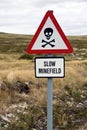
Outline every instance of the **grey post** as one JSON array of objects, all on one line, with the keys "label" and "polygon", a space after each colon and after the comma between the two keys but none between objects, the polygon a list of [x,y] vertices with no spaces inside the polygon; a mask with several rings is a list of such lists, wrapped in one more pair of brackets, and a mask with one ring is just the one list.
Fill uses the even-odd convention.
[{"label": "grey post", "polygon": [[[48,78],[48,94],[47,107],[47,130],[52,130],[53,128],[53,111],[52,104],[53,96],[52,89],[53,89],[52,85],[53,87],[52,78]],[[54,55],[49,54],[51,55],[48,55],[48,57],[52,57]],[[54,12],[52,11],[51,9],[52,13]]]},{"label": "grey post", "polygon": [[52,109],[52,100],[53,96],[52,91],[52,78],[48,78],[48,95],[47,108],[47,130],[52,130],[53,126],[53,123],[52,118],[53,120],[52,114],[53,116]]},{"label": "grey post", "polygon": [[[47,130],[52,130],[53,128],[53,112],[52,105],[53,95],[52,88],[53,90],[53,85],[52,78],[50,76],[48,79],[48,90],[47,97],[48,95],[47,106]],[[50,54],[49,56],[48,54],[48,57],[52,57],[54,56]]]}]

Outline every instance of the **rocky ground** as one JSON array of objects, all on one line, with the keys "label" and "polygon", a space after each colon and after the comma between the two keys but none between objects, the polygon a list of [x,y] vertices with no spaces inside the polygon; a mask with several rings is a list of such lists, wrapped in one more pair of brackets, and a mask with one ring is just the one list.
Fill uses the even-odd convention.
[{"label": "rocky ground", "polygon": [[[38,92],[38,86],[41,86],[41,84],[29,81],[27,83],[19,81],[18,81],[14,84],[8,84],[8,83],[4,81],[0,83],[0,94],[3,93],[3,98],[6,98],[1,102],[3,103],[0,109],[1,110],[0,115],[0,130],[43,130],[47,129],[47,110],[46,102],[39,104],[37,101],[37,99],[35,103],[35,99],[31,98],[32,92],[32,85],[33,87],[35,86]],[[86,126],[87,120],[87,83],[84,83],[83,86],[78,89],[76,88],[71,89],[71,87],[67,85],[64,87],[64,91],[61,95],[57,93],[54,93],[53,100],[53,124],[54,130],[86,130],[87,128],[87,124]],[[11,86],[13,86],[13,89],[11,89]],[[8,96],[5,94],[8,93]],[[1,95],[0,97],[1,99]]]}]

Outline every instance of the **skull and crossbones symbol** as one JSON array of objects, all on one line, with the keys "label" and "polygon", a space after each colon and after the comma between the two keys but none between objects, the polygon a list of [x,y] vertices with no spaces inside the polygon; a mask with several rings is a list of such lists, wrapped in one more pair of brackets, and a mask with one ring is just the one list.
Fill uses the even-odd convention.
[{"label": "skull and crossbones symbol", "polygon": [[48,45],[50,45],[52,47],[56,46],[52,43],[55,42],[55,39],[54,39],[50,41],[49,41],[51,37],[53,34],[53,29],[49,27],[50,28],[46,28],[44,31],[44,34],[47,40],[47,41],[43,39],[42,38],[42,43],[44,43],[42,46],[43,48]]}]

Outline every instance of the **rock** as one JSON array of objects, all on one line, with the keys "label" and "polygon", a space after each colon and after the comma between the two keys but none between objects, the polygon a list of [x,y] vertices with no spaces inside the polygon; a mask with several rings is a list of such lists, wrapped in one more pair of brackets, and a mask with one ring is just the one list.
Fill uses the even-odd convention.
[{"label": "rock", "polygon": [[85,100],[84,103],[84,108],[87,109],[87,100]]},{"label": "rock", "polygon": [[10,120],[5,116],[0,114],[1,119],[6,122],[10,123]]},{"label": "rock", "polygon": [[34,127],[39,130],[43,130],[47,129],[47,121],[46,117],[41,117],[35,122]]},{"label": "rock", "polygon": [[19,91],[21,94],[23,92],[27,94],[28,92],[29,94],[29,88],[27,84],[20,81],[17,81],[15,84],[15,86],[18,92]]},{"label": "rock", "polygon": [[76,106],[76,108],[80,109],[84,108],[84,107],[83,103],[78,103]]}]

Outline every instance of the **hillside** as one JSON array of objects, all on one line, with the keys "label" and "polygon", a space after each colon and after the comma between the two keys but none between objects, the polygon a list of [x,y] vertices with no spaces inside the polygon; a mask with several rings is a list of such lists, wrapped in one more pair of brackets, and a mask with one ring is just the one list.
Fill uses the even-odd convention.
[{"label": "hillside", "polygon": [[22,53],[26,50],[25,49],[32,37],[33,36],[28,35],[30,36],[26,35],[13,34],[1,33],[0,34],[0,53]]},{"label": "hillside", "polygon": [[[7,54],[11,54],[11,53],[13,54],[14,53],[22,55],[26,53],[25,50],[33,36],[31,35],[26,35],[14,34],[0,33],[0,53]],[[68,36],[68,38],[71,44],[74,49],[74,53],[68,56],[67,54],[68,60],[70,60],[70,58],[75,59],[83,59],[87,58],[87,36]],[[66,59],[67,61],[67,58]]]},{"label": "hillside", "polygon": [[[34,61],[34,57],[38,55],[32,55],[26,54],[25,50],[27,46],[32,38],[32,35],[24,35],[14,34],[0,33],[0,130],[43,130],[47,129],[47,118],[46,120],[47,114],[47,79],[45,78],[35,78]],[[74,49],[74,53],[68,55],[64,55],[65,57],[65,77],[63,78],[54,78],[53,81],[53,130],[86,130],[87,128],[87,36],[68,36],[68,38]]]}]

